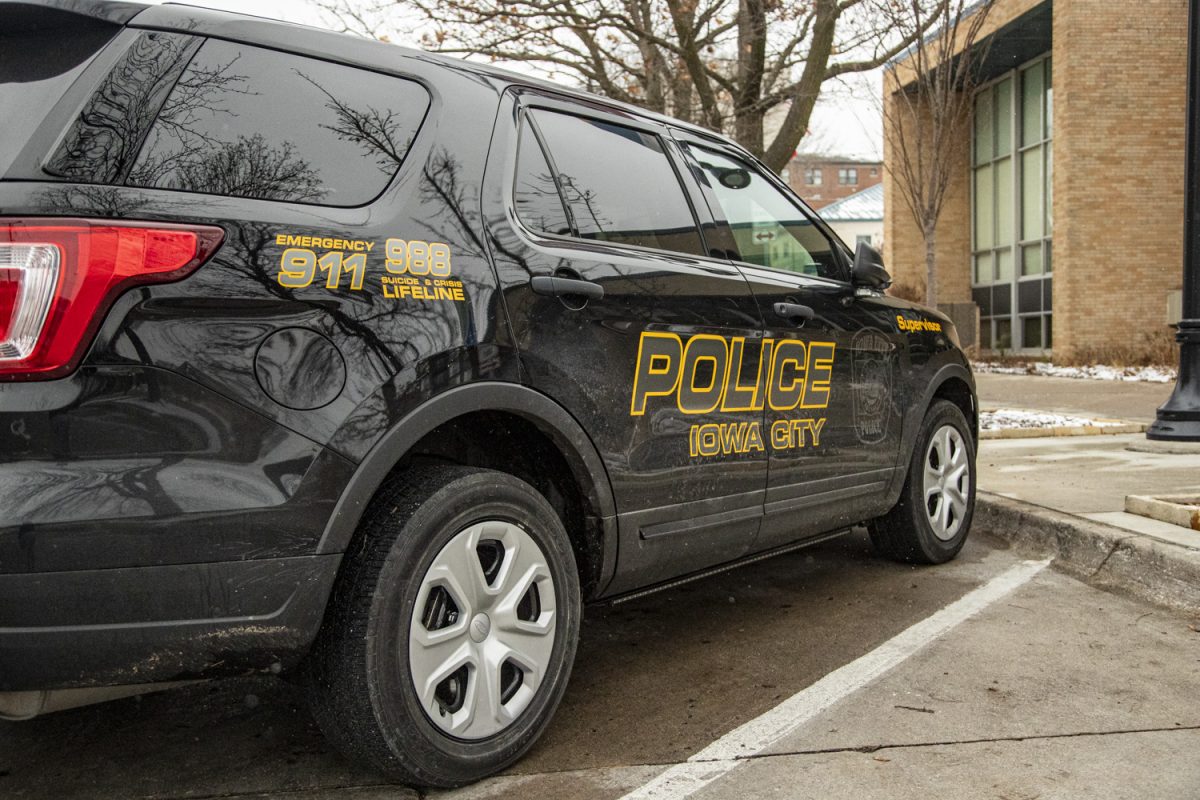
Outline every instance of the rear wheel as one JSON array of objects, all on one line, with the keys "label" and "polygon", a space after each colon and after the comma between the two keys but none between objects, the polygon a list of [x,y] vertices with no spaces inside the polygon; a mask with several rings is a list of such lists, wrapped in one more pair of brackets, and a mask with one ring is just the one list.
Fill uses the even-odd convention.
[{"label": "rear wheel", "polygon": [[900,497],[893,509],[868,525],[873,543],[881,553],[900,561],[931,564],[942,563],[955,557],[962,547],[969,531],[975,500],[976,471],[974,443],[968,422],[959,408],[949,401],[938,400],[930,407],[922,424]]},{"label": "rear wheel", "polygon": [[357,541],[346,561],[311,662],[314,709],[323,729],[338,748],[402,782],[443,787],[461,785],[500,770],[520,757],[544,730],[565,689],[574,657],[580,617],[579,583],[569,540],[556,512],[533,487],[509,475],[487,470],[440,466],[422,470],[420,477],[405,475],[380,493],[365,516]]}]

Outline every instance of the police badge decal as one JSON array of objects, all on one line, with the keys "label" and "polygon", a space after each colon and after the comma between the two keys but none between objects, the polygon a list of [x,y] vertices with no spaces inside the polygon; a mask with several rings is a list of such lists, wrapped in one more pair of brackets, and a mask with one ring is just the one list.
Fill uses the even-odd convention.
[{"label": "police badge decal", "polygon": [[852,383],[855,429],[858,440],[866,444],[874,444],[883,441],[887,436],[890,419],[890,408],[892,389],[892,371],[895,346],[884,334],[876,330],[866,329],[856,334],[852,343],[853,378]]}]

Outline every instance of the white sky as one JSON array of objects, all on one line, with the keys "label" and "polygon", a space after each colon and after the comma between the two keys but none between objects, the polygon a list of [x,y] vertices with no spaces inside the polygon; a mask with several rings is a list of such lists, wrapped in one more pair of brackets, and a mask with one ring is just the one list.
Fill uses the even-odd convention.
[{"label": "white sky", "polygon": [[[810,122],[810,131],[801,144],[801,150],[865,158],[882,158],[882,124],[877,97],[881,89],[881,72],[852,76],[844,83],[829,82],[825,85]],[[324,13],[310,0],[188,0],[188,4],[243,13],[321,27],[330,27]],[[505,64],[510,68],[528,72],[528,68]],[[154,5],[164,0],[141,0]]]}]

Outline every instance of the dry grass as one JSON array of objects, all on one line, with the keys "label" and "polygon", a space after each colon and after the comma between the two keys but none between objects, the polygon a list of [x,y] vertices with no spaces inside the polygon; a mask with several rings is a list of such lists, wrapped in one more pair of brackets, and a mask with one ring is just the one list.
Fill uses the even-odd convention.
[{"label": "dry grass", "polygon": [[1179,362],[1179,349],[1175,339],[1174,329],[1164,327],[1139,333],[1128,342],[1117,345],[1084,346],[1062,354],[1055,353],[1054,363],[1066,366],[1104,364],[1119,367],[1162,366],[1175,367]]}]

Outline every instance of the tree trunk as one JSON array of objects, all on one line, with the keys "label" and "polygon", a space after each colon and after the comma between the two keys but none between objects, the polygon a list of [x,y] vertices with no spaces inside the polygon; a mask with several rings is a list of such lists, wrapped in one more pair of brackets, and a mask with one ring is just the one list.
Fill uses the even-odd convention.
[{"label": "tree trunk", "polygon": [[764,114],[755,110],[737,112],[735,120],[735,126],[734,139],[757,157],[762,157],[764,152],[763,148],[764,128]]},{"label": "tree trunk", "polygon": [[739,0],[738,22],[738,47],[737,78],[740,89],[734,98],[734,138],[756,156],[764,155],[763,126],[764,110],[756,104],[761,98],[766,53],[767,33],[766,6],[763,0]]},{"label": "tree trunk", "polygon": [[687,67],[683,60],[677,58],[674,64],[674,79],[672,83],[672,115],[684,122],[690,123],[694,121],[693,106],[693,88],[687,72]]},{"label": "tree trunk", "polygon": [[937,269],[935,252],[936,240],[936,224],[926,226],[924,231],[926,280],[925,304],[932,308],[937,308]]},{"label": "tree trunk", "polygon": [[788,165],[802,138],[807,132],[812,111],[826,76],[827,67],[833,48],[836,26],[841,10],[836,0],[815,0],[813,30],[810,47],[801,76],[790,98],[790,105],[778,132],[766,150],[763,159],[769,167],[778,172]]}]

